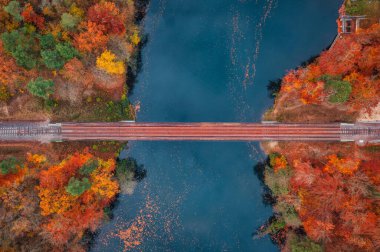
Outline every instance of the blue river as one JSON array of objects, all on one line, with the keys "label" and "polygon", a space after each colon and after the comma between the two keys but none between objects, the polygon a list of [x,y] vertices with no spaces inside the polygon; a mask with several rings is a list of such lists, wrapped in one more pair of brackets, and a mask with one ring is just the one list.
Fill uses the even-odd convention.
[{"label": "blue river", "polygon": [[[145,122],[259,122],[263,113],[272,105],[273,101],[268,95],[267,88],[269,81],[279,79],[289,70],[296,67],[303,61],[319,53],[332,42],[336,34],[336,19],[341,1],[326,0],[151,0],[143,24],[148,40],[142,52],[142,67],[131,96],[132,103],[141,105],[136,121]],[[265,154],[260,150],[259,143],[229,142],[130,142],[122,154],[134,158],[146,168],[147,176],[133,188],[133,193],[120,196],[113,210],[114,218],[102,226],[90,251],[276,251],[280,250],[266,237],[252,240],[252,233],[272,215],[272,209],[262,202],[263,188],[253,170],[254,165],[265,158]]]}]

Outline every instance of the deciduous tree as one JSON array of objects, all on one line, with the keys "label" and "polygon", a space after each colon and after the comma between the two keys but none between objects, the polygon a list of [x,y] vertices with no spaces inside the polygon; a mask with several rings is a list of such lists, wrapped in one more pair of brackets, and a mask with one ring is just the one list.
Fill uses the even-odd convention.
[{"label": "deciduous tree", "polygon": [[108,2],[107,1],[96,4],[89,9],[88,14],[88,18],[90,21],[95,23],[99,25],[104,25],[106,33],[117,34],[119,35],[124,33],[125,31],[125,27],[121,18],[119,9],[116,6],[113,2]]},{"label": "deciduous tree", "polygon": [[35,24],[40,30],[44,30],[45,28],[45,21],[44,17],[37,14],[35,12],[31,4],[27,3],[24,8],[24,9],[21,14],[21,15],[26,23],[27,22]]},{"label": "deciduous tree", "polygon": [[51,80],[46,80],[41,77],[38,77],[38,78],[29,82],[27,86],[29,92],[35,96],[40,97],[44,99],[46,99],[50,96],[49,95],[53,94],[54,90],[54,82]]},{"label": "deciduous tree", "polygon": [[99,58],[98,56],[96,63],[98,68],[103,70],[110,74],[121,74],[125,73],[125,64],[121,61],[117,61],[116,59],[116,55],[111,52],[107,50],[103,52]]},{"label": "deciduous tree", "polygon": [[82,52],[93,52],[98,51],[105,48],[108,41],[108,37],[104,32],[105,28],[103,25],[99,25],[93,22],[88,21],[90,22],[85,22],[80,25],[83,30],[82,32],[75,36],[75,45],[78,50]]}]

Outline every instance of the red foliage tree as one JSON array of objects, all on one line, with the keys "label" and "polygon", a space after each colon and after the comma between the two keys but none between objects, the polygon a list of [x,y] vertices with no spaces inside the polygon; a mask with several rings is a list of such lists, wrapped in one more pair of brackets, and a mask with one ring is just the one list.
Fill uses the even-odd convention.
[{"label": "red foliage tree", "polygon": [[74,58],[66,63],[62,71],[62,76],[69,81],[87,88],[89,86],[93,83],[93,76],[85,67],[81,61],[76,58]]},{"label": "red foliage tree", "polygon": [[88,14],[88,18],[90,21],[95,23],[99,25],[103,25],[105,28],[107,33],[122,35],[125,31],[125,26],[120,15],[120,11],[119,10],[113,2],[102,2],[97,4],[96,4],[89,9]]},{"label": "red foliage tree", "polygon": [[[51,219],[48,223],[44,225],[44,229],[48,232],[48,235],[55,245],[60,246],[64,245],[72,238],[77,236],[87,229],[94,232],[99,224],[104,215],[103,210],[98,208],[89,208],[83,209],[76,207],[70,211]],[[77,239],[83,237],[80,235]]]},{"label": "red foliage tree", "polygon": [[375,74],[376,72],[380,72],[380,45],[375,45],[377,46],[370,47],[366,47],[363,51],[362,56],[359,61],[358,63],[360,71],[364,74],[369,75]]},{"label": "red foliage tree", "polygon": [[345,37],[341,40],[337,41],[333,48],[322,53],[319,59],[318,58],[318,63],[321,69],[324,74],[335,75],[344,75],[354,70],[355,69],[355,65],[357,61],[361,55],[362,45],[354,40],[353,36]]},{"label": "red foliage tree", "polygon": [[40,186],[44,188],[55,189],[61,188],[66,185],[71,177],[86,163],[89,158],[89,154],[82,154],[76,153],[66,160],[58,165],[52,166],[47,170],[41,171],[40,176]]},{"label": "red foliage tree", "polygon": [[378,169],[379,162],[370,161],[366,162],[359,166],[359,162],[351,158],[338,158],[336,155],[328,156],[325,167],[313,167],[308,163],[303,163],[299,161],[294,161],[294,175],[291,181],[291,188],[300,198],[300,205],[297,209],[307,235],[314,240],[323,243],[328,251],[346,248],[357,250],[375,251],[380,248],[380,241],[377,237],[380,230],[380,226],[378,225],[379,213],[375,210],[377,205],[375,198],[371,196],[371,191],[367,188],[379,188],[379,184],[371,183],[371,180],[379,182],[379,178],[375,177],[371,178]]},{"label": "red foliage tree", "polygon": [[36,25],[40,30],[44,30],[45,28],[45,21],[44,17],[37,14],[35,12],[31,4],[30,5],[29,3],[25,5],[24,9],[21,14],[25,22],[32,23]]}]

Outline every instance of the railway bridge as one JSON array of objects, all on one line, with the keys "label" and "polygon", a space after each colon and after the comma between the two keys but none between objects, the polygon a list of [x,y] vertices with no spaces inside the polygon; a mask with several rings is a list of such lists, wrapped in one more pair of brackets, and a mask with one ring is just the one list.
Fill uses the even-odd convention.
[{"label": "railway bridge", "polygon": [[0,141],[39,141],[43,142],[56,141],[104,140],[125,141],[209,141],[344,141],[354,141],[362,145],[369,143],[373,143],[380,142],[380,122],[366,122],[352,124],[344,123],[318,124],[297,124],[270,122],[256,123],[173,123],[143,122],[126,121],[106,123],[104,122],[94,123],[59,123],[53,124],[46,122],[0,122]]}]

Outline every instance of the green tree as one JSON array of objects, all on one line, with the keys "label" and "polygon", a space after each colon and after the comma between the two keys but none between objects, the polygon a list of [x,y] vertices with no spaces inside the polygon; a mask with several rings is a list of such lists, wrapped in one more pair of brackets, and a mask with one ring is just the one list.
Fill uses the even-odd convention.
[{"label": "green tree", "polygon": [[62,58],[63,57],[66,61],[78,56],[79,56],[79,52],[69,43],[60,43],[56,45],[56,49]]},{"label": "green tree", "polygon": [[352,87],[350,82],[344,81],[343,81],[341,76],[323,75],[318,79],[326,83],[326,87],[329,91],[330,89],[331,94],[329,97],[329,101],[333,103],[342,103],[346,102],[349,98],[352,91]]},{"label": "green tree", "polygon": [[64,29],[69,30],[74,29],[78,23],[80,21],[78,17],[74,16],[69,13],[63,13],[61,17],[60,25],[61,23],[61,25]]},{"label": "green tree", "polygon": [[41,49],[46,50],[50,49],[54,49],[56,44],[56,42],[54,36],[51,34],[45,34],[47,35],[43,35],[39,36],[40,44]]},{"label": "green tree", "polygon": [[20,164],[20,161],[14,157],[10,157],[0,162],[0,174],[2,175],[6,175],[11,173],[13,174],[17,173],[17,168]]},{"label": "green tree", "polygon": [[35,96],[40,97],[44,99],[48,99],[49,95],[53,94],[54,90],[54,82],[51,80],[46,80],[41,77],[38,77],[37,79],[30,81],[27,85],[27,87],[30,93]]},{"label": "green tree", "polygon": [[5,51],[9,52],[15,59],[17,64],[27,69],[35,68],[38,64],[38,55],[39,49],[36,45],[37,40],[35,32],[29,32],[25,27],[11,32],[6,32],[1,35],[1,37]]},{"label": "green tree", "polygon": [[42,50],[41,52],[41,56],[46,67],[50,69],[60,69],[64,66],[65,62],[65,60],[61,57],[60,53],[56,50]]},{"label": "green tree", "polygon": [[68,184],[66,188],[66,192],[74,196],[79,196],[82,194],[91,187],[91,184],[88,178],[84,178],[81,180],[74,177],[71,177]]},{"label": "green tree", "polygon": [[289,182],[291,175],[291,171],[289,167],[285,168],[286,169],[281,169],[276,172],[275,173],[273,168],[269,166],[266,166],[264,173],[264,177],[265,183],[269,188],[272,192],[274,196],[281,196],[288,195],[289,193]]},{"label": "green tree", "polygon": [[91,174],[99,165],[98,161],[96,159],[94,160],[90,160],[85,163],[87,164],[85,164],[80,168],[79,173],[80,174],[84,176],[87,176]]},{"label": "green tree", "polygon": [[4,32],[1,36],[1,37],[5,51],[9,52],[10,53],[14,52],[16,50],[18,42],[21,36],[19,31],[18,30],[14,30],[10,32]]},{"label": "green tree", "polygon": [[274,208],[275,212],[280,213],[284,221],[286,222],[287,226],[290,226],[295,228],[300,226],[302,223],[293,205],[289,204],[285,201],[284,201],[278,200],[274,206]]},{"label": "green tree", "polygon": [[128,158],[117,161],[116,172],[115,174],[119,182],[120,189],[122,194],[130,194],[133,190],[134,186],[136,185],[137,181],[141,181],[146,175],[146,170],[145,170],[143,165],[139,165],[135,159],[131,158]]},{"label": "green tree", "polygon": [[12,16],[18,21],[22,21],[21,10],[20,3],[17,1],[10,1],[8,5],[4,7],[4,11],[5,11]]},{"label": "green tree", "polygon": [[38,60],[35,57],[34,53],[29,50],[26,48],[24,48],[20,45],[18,45],[16,49],[12,54],[12,55],[15,59],[17,64],[27,69],[31,69],[35,68],[38,64]]},{"label": "green tree", "polygon": [[352,91],[352,87],[350,82],[344,81],[331,81],[327,83],[327,88],[331,89],[333,93],[329,96],[329,101],[333,103],[342,103],[346,102],[349,98]]}]

